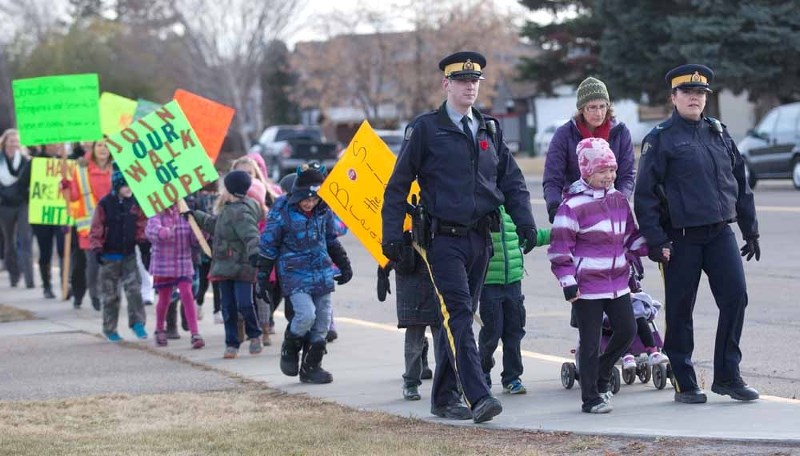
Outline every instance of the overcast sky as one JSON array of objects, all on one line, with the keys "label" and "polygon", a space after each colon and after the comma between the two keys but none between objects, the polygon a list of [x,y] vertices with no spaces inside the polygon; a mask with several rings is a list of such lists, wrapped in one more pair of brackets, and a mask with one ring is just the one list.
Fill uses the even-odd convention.
[{"label": "overcast sky", "polygon": [[[354,13],[367,5],[374,6],[377,1],[357,0],[300,0],[305,2],[305,7],[297,17],[301,23],[310,17],[322,17],[334,13]],[[511,12],[522,21],[528,19],[539,21],[546,21],[550,19],[550,15],[532,15],[528,9],[520,5],[517,0],[483,0],[492,1],[499,12]],[[321,31],[308,26],[296,26],[297,31],[290,34],[287,38],[288,43],[292,48],[297,41],[324,40],[328,37]],[[390,6],[395,2],[391,0],[381,0],[381,4],[386,6],[390,12],[397,7]],[[403,29],[399,22],[397,29]],[[363,30],[366,34],[372,30]]]}]

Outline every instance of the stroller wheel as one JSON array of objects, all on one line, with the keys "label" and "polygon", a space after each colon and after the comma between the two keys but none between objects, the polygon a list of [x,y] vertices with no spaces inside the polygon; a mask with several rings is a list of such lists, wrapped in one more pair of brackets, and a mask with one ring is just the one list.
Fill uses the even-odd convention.
[{"label": "stroller wheel", "polygon": [[657,365],[653,366],[653,382],[655,386],[659,391],[665,388],[667,381],[667,369],[662,363]]},{"label": "stroller wheel", "polygon": [[571,389],[574,385],[576,377],[576,367],[574,363],[570,362],[564,362],[561,367],[561,380],[562,386],[566,389]]},{"label": "stroller wheel", "polygon": [[640,382],[645,384],[649,382],[651,377],[651,371],[650,367],[645,362],[644,364],[637,366],[637,371]]},{"label": "stroller wheel", "polygon": [[620,371],[615,365],[612,371],[612,375],[610,381],[611,393],[616,394],[619,392],[621,384],[621,376]]},{"label": "stroller wheel", "polygon": [[622,372],[622,380],[623,380],[625,384],[630,385],[634,382],[636,378],[636,374],[634,370],[630,369],[623,369]]}]

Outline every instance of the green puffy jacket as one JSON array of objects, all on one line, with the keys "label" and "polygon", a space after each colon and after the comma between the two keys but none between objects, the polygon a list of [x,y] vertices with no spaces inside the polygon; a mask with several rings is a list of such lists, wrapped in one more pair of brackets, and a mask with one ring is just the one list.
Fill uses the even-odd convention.
[{"label": "green puffy jacket", "polygon": [[249,260],[251,256],[258,254],[259,232],[258,223],[264,216],[262,209],[255,201],[249,198],[245,198],[237,201],[226,203],[218,216],[210,215],[198,210],[194,211],[194,215],[203,231],[213,234],[212,261],[209,276],[215,279],[230,280],[253,282],[256,276],[256,270]]},{"label": "green puffy jacket", "polygon": [[[494,253],[489,262],[486,278],[484,283],[490,285],[506,285],[522,280],[524,269],[523,255],[519,245],[519,237],[516,231],[516,226],[510,216],[505,210],[503,206],[499,207],[502,225],[500,232],[491,232]],[[537,246],[547,245],[550,241],[550,229],[537,229]]]}]

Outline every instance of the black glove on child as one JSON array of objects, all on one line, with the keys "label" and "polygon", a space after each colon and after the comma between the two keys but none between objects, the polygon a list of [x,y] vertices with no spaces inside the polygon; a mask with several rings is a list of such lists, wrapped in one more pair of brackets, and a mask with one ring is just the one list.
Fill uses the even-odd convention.
[{"label": "black glove on child", "polygon": [[760,245],[757,236],[745,240],[746,244],[741,247],[740,251],[742,257],[746,257],[746,260],[749,261],[755,256],[756,261],[760,261]]},{"label": "black glove on child", "polygon": [[272,287],[269,281],[269,278],[274,265],[275,260],[259,256],[258,255],[257,262],[258,271],[257,278],[257,296],[263,300],[269,302],[269,294]]},{"label": "black glove on child", "polygon": [[523,226],[518,226],[516,230],[519,237],[519,242],[524,254],[528,253],[536,246],[537,240],[537,230],[535,226],[531,225],[521,225]]},{"label": "black glove on child", "polygon": [[662,250],[666,248],[670,250],[670,258],[672,253],[672,247],[671,242],[667,242],[655,248],[650,248],[648,254],[648,258],[655,262],[666,264],[669,262],[669,258],[665,257]]},{"label": "black glove on child", "polygon": [[564,287],[563,286],[563,291],[565,298],[567,301],[571,301],[576,298],[578,297],[578,285],[576,284],[577,285],[572,285]]},{"label": "black glove on child", "polygon": [[344,249],[340,242],[338,240],[328,245],[328,254],[333,262],[340,270],[341,274],[335,278],[337,284],[344,285],[352,279],[353,274],[350,262]]}]

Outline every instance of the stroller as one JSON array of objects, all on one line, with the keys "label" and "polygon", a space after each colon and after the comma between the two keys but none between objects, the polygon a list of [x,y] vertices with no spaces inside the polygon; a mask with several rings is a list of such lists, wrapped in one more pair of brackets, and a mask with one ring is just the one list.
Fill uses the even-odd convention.
[{"label": "stroller", "polygon": [[[613,370],[610,385],[611,393],[618,394],[622,381],[629,385],[635,382],[637,377],[643,383],[648,383],[652,377],[654,386],[659,390],[664,389],[668,378],[673,383],[671,367],[669,363],[665,364],[648,365],[648,355],[642,342],[637,334],[628,351],[635,357],[636,364],[635,368],[621,369],[615,366]],[[648,294],[643,292],[641,286],[641,280],[644,276],[644,269],[640,258],[633,255],[626,255],[631,270],[629,281],[629,285],[634,313],[637,318],[643,316],[647,318],[657,348],[663,348],[663,342],[654,320],[662,304],[652,299]],[[570,352],[575,356],[576,362],[566,362],[561,365],[561,380],[563,388],[570,389],[574,386],[575,379],[579,381],[579,373],[577,365],[577,352],[580,344]],[[613,332],[607,317],[604,317],[600,343],[601,352],[605,350]],[[573,317],[570,323],[572,327],[577,327]]]}]

